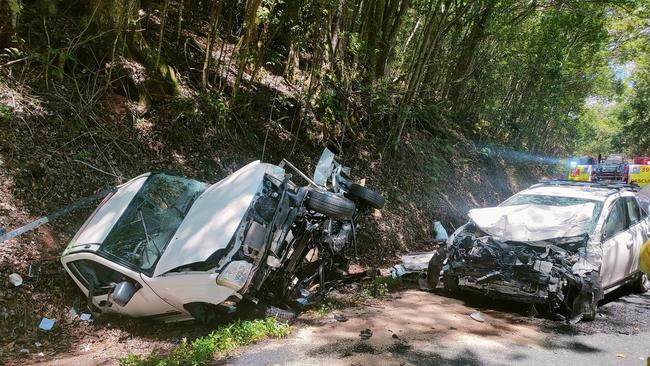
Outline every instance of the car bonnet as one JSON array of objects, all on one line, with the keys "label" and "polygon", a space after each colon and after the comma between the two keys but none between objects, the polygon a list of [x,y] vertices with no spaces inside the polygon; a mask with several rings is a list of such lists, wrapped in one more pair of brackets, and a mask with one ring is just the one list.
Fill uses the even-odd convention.
[{"label": "car bonnet", "polygon": [[503,206],[470,210],[469,215],[472,220],[482,231],[500,240],[507,241],[518,241],[522,242],[537,241],[566,237],[573,237],[585,234],[590,231],[595,207],[594,202],[569,206],[551,206],[530,204],[511,206]]},{"label": "car bonnet", "polygon": [[277,176],[284,176],[284,170],[274,165],[254,161],[210,187],[197,198],[165,249],[156,267],[153,275],[158,276],[179,267],[207,260],[215,251],[226,248],[263,183],[263,177],[267,173]]}]

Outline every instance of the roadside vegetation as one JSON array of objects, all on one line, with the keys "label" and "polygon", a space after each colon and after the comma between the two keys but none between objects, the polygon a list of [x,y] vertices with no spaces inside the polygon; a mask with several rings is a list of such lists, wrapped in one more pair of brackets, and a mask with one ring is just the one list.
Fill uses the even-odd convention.
[{"label": "roadside vegetation", "polygon": [[240,347],[268,338],[284,338],[292,331],[290,325],[285,322],[281,322],[274,318],[270,317],[265,319],[251,320],[238,320],[233,323],[219,327],[208,335],[189,341],[183,337],[180,343],[165,354],[152,354],[143,356],[131,355],[119,360],[120,366],[173,366],[204,365],[215,359],[215,356],[225,356]]}]

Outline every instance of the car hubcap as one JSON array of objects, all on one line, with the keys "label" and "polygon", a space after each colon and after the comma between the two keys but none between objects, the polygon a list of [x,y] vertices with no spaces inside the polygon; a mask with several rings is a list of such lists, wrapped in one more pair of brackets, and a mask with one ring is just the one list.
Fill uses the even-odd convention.
[{"label": "car hubcap", "polygon": [[649,279],[647,274],[642,274],[641,277],[640,282],[641,280],[641,289],[645,291],[646,291],[650,290],[650,279]]}]

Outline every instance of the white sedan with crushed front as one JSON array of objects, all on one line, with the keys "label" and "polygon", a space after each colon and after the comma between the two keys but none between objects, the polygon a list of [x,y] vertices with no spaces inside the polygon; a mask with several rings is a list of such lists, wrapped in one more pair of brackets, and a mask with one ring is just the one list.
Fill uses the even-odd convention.
[{"label": "white sedan with crushed front", "polygon": [[477,209],[469,211],[470,222],[459,228],[449,239],[446,247],[434,255],[429,263],[428,280],[430,286],[436,286],[441,274],[445,288],[452,292],[463,290],[532,304],[541,311],[566,317],[571,322],[594,319],[598,302],[607,293],[625,284],[631,284],[639,292],[646,292],[650,287],[647,276],[639,271],[638,258],[641,246],[650,236],[650,220],[645,207],[641,207],[633,187],[592,183],[581,183],[558,181],[547,181],[533,186],[509,198],[497,207]]}]

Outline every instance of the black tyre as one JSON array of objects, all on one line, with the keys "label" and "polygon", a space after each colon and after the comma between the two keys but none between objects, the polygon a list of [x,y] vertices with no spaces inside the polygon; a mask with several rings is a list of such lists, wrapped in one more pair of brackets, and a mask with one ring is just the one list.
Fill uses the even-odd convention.
[{"label": "black tyre", "polygon": [[352,184],[348,187],[348,191],[345,196],[361,205],[368,206],[376,209],[380,209],[384,207],[385,203],[384,197],[380,194],[372,190],[360,185],[356,184]]},{"label": "black tyre", "polygon": [[347,198],[325,191],[310,190],[305,201],[305,206],[309,209],[320,213],[332,218],[342,220],[351,220],[355,212],[356,207],[354,203]]},{"label": "black tyre", "polygon": [[443,281],[444,287],[451,296],[455,296],[459,294],[460,290],[458,284],[458,276],[446,275],[443,276]]},{"label": "black tyre", "polygon": [[446,258],[446,254],[444,249],[440,247],[434,254],[430,260],[428,265],[427,274],[427,283],[430,290],[434,290],[437,286],[439,282],[440,276],[440,272],[442,269],[444,261]]},{"label": "black tyre", "polygon": [[637,278],[633,283],[632,288],[635,293],[642,294],[648,291],[650,291],[650,280],[646,274],[642,273],[640,273]]}]

